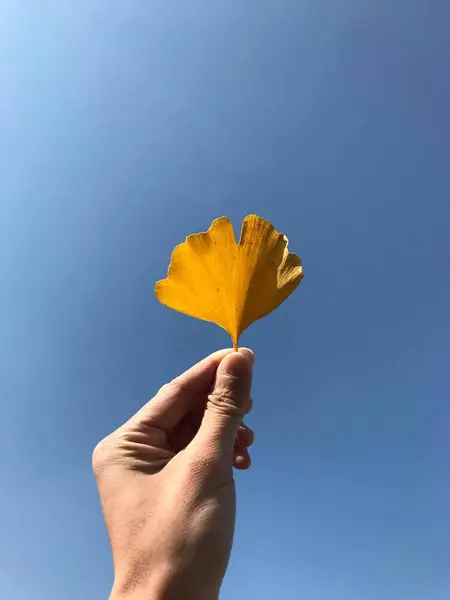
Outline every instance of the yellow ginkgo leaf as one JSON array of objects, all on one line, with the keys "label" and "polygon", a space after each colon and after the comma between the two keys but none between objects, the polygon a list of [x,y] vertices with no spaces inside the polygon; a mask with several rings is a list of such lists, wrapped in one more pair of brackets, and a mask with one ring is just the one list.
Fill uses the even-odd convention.
[{"label": "yellow ginkgo leaf", "polygon": [[248,215],[243,222],[239,244],[236,243],[233,227],[229,219],[224,217],[214,220],[207,232],[191,235],[173,251],[167,278],[156,283],[155,294],[162,304],[193,317],[216,323],[229,333],[236,351],[240,334],[255,321],[272,312],[293,292],[302,279],[303,273],[300,257],[288,252],[286,236],[277,232],[270,223],[255,215]]}]

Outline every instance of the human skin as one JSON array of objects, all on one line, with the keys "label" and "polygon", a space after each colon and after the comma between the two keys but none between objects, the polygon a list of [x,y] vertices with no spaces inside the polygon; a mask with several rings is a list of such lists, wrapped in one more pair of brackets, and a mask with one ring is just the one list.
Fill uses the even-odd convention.
[{"label": "human skin", "polygon": [[245,348],[238,351],[224,350],[214,353],[160,389],[156,396],[123,425],[100,442],[93,453],[93,467],[112,550],[115,576],[110,600],[217,600],[232,548],[236,509],[233,467],[244,470],[251,466],[248,448],[253,441],[253,432],[242,423],[243,416],[251,409],[251,386],[253,353]]}]

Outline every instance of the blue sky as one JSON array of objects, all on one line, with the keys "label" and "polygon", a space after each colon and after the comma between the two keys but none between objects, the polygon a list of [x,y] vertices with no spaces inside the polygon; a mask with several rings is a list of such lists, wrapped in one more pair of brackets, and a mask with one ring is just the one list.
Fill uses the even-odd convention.
[{"label": "blue sky", "polygon": [[159,305],[153,295],[153,283],[165,275],[171,250],[188,234],[203,230],[218,216],[229,215],[237,230],[245,214],[254,212],[272,221],[303,259],[305,276],[300,288],[277,311],[248,330],[240,340],[255,350],[254,410],[248,422],[256,431],[252,471],[237,474],[239,509],[235,546],[222,600],[442,600],[450,598],[450,410],[449,406],[450,320],[450,115],[450,5],[446,0],[236,1],[67,0],[34,2],[3,2],[0,44],[3,86],[0,95],[1,130],[1,293],[0,546],[0,597],[10,600],[96,600],[107,597],[112,579],[110,555],[90,467],[91,451],[97,441],[131,415],[163,383],[211,351],[230,344],[218,327],[182,316]]}]

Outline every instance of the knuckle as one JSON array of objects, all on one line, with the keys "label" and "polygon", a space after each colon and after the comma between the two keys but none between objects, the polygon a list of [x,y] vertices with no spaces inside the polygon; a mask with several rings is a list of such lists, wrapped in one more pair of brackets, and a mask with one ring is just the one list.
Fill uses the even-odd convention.
[{"label": "knuckle", "polygon": [[105,467],[111,460],[113,448],[113,442],[111,436],[107,436],[97,443],[93,451],[92,456],[92,467],[95,475],[97,475],[103,471]]},{"label": "knuckle", "polygon": [[184,387],[178,377],[169,382],[163,385],[158,391],[157,396],[172,396],[181,395],[184,391]]},{"label": "knuckle", "polygon": [[163,392],[167,389],[168,389],[170,384],[169,383],[165,383],[159,388],[158,393],[162,393]]},{"label": "knuckle", "polygon": [[221,388],[215,390],[208,396],[209,406],[222,413],[233,416],[242,416],[245,411],[245,406],[246,402],[242,402],[241,396],[231,389],[219,389]]},{"label": "knuckle", "polygon": [[169,387],[169,384],[167,383],[160,387],[156,394],[156,396],[161,396],[166,395]]}]

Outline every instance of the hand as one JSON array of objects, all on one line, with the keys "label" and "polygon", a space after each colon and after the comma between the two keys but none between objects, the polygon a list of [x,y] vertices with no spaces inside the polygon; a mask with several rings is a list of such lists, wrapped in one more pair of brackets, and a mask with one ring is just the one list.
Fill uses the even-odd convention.
[{"label": "hand", "polygon": [[235,492],[232,467],[245,470],[251,465],[247,447],[253,442],[253,432],[242,424],[242,418],[251,408],[250,394],[253,354],[248,348],[236,352],[225,350],[214,353],[159,390],[155,397],[124,425],[100,442],[93,453],[93,466],[112,549],[115,577],[111,600],[217,600],[232,546],[235,517]]}]

